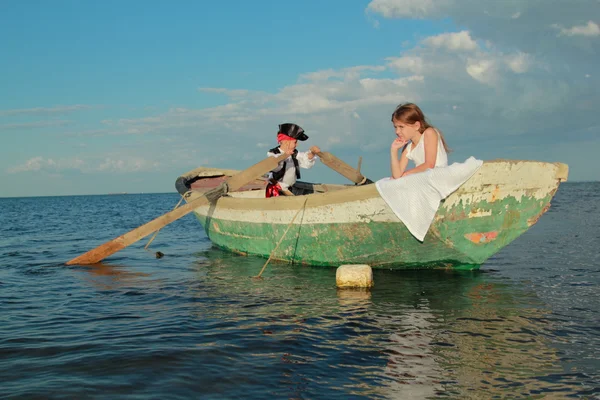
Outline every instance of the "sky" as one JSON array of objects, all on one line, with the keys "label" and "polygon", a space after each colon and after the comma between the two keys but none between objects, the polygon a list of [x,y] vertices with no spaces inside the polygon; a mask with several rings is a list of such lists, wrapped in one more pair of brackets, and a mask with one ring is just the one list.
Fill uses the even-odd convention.
[{"label": "sky", "polygon": [[[0,197],[173,192],[176,177],[200,166],[243,170],[266,157],[266,151],[275,146],[278,124],[295,122],[304,128],[310,140],[298,143],[301,152],[314,144],[355,166],[362,156],[362,173],[374,181],[389,175],[389,147],[395,136],[389,117],[399,103],[414,102],[422,108],[430,122],[442,131],[452,151],[449,162],[461,162],[471,156],[481,159],[520,159],[569,163],[569,181],[599,181],[600,125],[597,118],[600,93],[600,0],[378,0],[230,1],[226,2],[131,0],[79,1],[5,0],[0,3]],[[303,172],[303,180],[345,184],[345,179],[321,164]]]}]

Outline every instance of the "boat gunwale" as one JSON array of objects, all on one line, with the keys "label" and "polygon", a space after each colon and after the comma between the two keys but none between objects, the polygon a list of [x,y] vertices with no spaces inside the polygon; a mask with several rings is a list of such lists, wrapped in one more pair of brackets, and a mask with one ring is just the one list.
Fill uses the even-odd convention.
[{"label": "boat gunwale", "polygon": [[[334,185],[336,190],[306,194],[297,196],[281,196],[269,198],[259,197],[261,198],[224,196],[217,200],[219,207],[235,210],[245,209],[258,211],[289,210],[297,210],[301,207],[311,208],[376,199],[381,199],[374,183],[365,185]],[[484,165],[503,164],[512,165],[521,163],[532,164],[542,164],[554,167],[554,179],[556,179],[556,189],[560,183],[566,180],[568,172],[568,165],[558,162],[546,162],[527,160],[509,160],[497,159],[484,162]],[[204,167],[199,167],[182,176],[188,176],[192,174],[205,173],[205,178],[225,175],[230,176],[240,171],[235,170]],[[482,173],[480,169],[476,174],[449,196],[460,195],[473,192],[473,190],[465,190],[465,186],[470,180],[475,179],[477,175]],[[521,190],[539,189],[544,186],[538,184],[533,186],[518,185],[514,188]],[[202,196],[203,192],[191,190],[189,200]],[[220,174],[209,175],[216,172]]]}]

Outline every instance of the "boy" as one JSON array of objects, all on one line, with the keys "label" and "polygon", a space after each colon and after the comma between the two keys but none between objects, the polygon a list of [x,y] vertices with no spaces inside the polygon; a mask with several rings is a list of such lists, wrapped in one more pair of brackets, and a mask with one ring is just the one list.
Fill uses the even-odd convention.
[{"label": "boy", "polygon": [[267,156],[276,157],[282,153],[289,154],[289,157],[279,163],[278,167],[271,171],[268,176],[269,180],[266,190],[266,197],[271,197],[278,196],[283,193],[290,193],[290,189],[300,177],[300,168],[311,168],[317,158],[316,153],[321,152],[318,146],[312,146],[308,152],[298,152],[296,149],[298,140],[305,141],[308,137],[300,126],[292,123],[285,123],[280,125],[277,135],[277,139],[279,146],[268,151]]}]

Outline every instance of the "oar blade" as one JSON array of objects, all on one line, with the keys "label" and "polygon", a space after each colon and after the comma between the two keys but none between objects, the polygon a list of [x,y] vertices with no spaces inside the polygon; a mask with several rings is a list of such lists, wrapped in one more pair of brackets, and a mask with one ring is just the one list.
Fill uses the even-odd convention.
[{"label": "oar blade", "polygon": [[340,174],[356,184],[372,183],[372,181],[362,175],[360,172],[332,154],[328,152],[319,152],[317,154],[323,163],[327,166]]},{"label": "oar blade", "polygon": [[[202,204],[209,202],[209,198],[213,199],[219,196],[210,196],[220,192],[221,188],[216,188],[178,208],[163,215],[135,229],[95,248],[67,262],[66,265],[83,265],[94,264],[136,242],[157,230],[178,219],[186,215]],[[275,168],[280,161],[288,157],[288,154],[283,154],[278,157],[270,157],[233,176],[226,181],[228,190],[234,192],[251,181]]]},{"label": "oar blade", "polygon": [[66,265],[83,265],[94,264],[136,242],[157,230],[178,219],[189,213],[195,208],[209,201],[206,197],[203,196],[187,204],[161,216],[129,232],[118,237],[95,248],[67,262]]}]

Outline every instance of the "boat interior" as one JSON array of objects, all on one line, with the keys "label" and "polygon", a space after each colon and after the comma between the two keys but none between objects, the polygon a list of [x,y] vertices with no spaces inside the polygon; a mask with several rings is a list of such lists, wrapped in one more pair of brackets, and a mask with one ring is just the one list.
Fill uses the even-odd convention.
[{"label": "boat interior", "polygon": [[[207,170],[192,174],[187,174],[178,178],[176,185],[178,192],[182,195],[189,191],[199,192],[202,193],[217,187],[237,171]],[[356,186],[354,185],[313,183],[301,181],[297,181],[290,191],[283,194],[290,196],[299,196],[317,193],[324,193],[342,190],[349,188]],[[242,198],[265,198],[265,191],[267,180],[265,177],[259,177],[241,188],[237,191],[227,193],[226,196]]]}]

